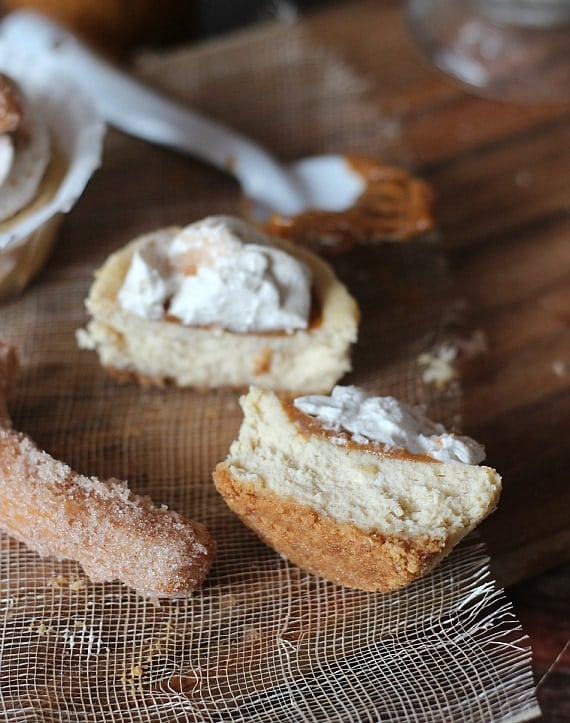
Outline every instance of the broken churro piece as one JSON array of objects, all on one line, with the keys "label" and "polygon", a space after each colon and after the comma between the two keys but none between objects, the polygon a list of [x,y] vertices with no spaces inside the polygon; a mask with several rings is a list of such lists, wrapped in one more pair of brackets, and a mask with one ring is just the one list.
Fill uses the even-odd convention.
[{"label": "broken churro piece", "polygon": [[95,582],[120,580],[144,595],[155,598],[178,598],[187,596],[201,585],[215,557],[215,543],[203,525],[186,519],[172,510],[154,505],[150,499],[133,494],[124,482],[113,479],[104,481],[79,475],[69,467],[38,448],[30,438],[14,429],[6,412],[5,396],[9,380],[16,367],[13,351],[0,341],[0,527],[41,555],[79,561],[88,576]]}]

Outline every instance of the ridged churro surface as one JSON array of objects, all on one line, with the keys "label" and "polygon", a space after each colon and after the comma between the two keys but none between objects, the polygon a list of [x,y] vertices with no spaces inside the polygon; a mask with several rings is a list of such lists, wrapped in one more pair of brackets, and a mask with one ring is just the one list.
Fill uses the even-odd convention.
[{"label": "ridged churro surface", "polygon": [[4,395],[15,366],[14,355],[8,347],[0,342],[0,471],[0,527],[41,555],[79,561],[92,581],[121,580],[142,594],[152,597],[184,598],[202,584],[215,555],[215,543],[203,525],[188,520],[173,510],[156,506],[150,498],[132,494],[126,483],[116,479],[102,480],[81,475],[43,451],[26,435],[13,429],[5,410]]}]

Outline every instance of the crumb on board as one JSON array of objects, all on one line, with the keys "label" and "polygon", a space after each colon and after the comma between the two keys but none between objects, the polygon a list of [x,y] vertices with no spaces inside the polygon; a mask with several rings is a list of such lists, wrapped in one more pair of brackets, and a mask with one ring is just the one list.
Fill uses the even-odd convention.
[{"label": "crumb on board", "polygon": [[419,355],[417,360],[419,365],[423,367],[422,374],[422,381],[427,384],[432,384],[438,388],[442,388],[446,386],[457,378],[457,371],[453,365],[457,356],[458,350],[456,346],[449,344],[443,344],[430,352],[425,352]]},{"label": "crumb on board", "polygon": [[86,584],[85,579],[73,573],[67,577],[61,574],[53,576],[46,581],[46,586],[50,588],[57,589],[67,588],[73,592],[79,592],[86,589]]},{"label": "crumb on board", "polygon": [[129,673],[124,673],[120,679],[124,687],[129,687],[133,693],[137,689],[142,689],[141,681],[144,671],[144,666],[140,663],[138,663],[131,665]]},{"label": "crumb on board", "polygon": [[443,388],[455,380],[458,375],[455,363],[459,357],[470,359],[487,352],[489,348],[487,336],[483,330],[475,330],[470,336],[458,338],[442,343],[430,351],[421,353],[416,360],[422,369],[422,381],[426,384],[432,384],[437,388]]},{"label": "crumb on board", "polygon": [[52,629],[51,626],[48,626],[44,623],[42,622],[37,625],[36,631],[38,636],[48,636]]},{"label": "crumb on board", "polygon": [[69,583],[69,579],[62,575],[58,575],[52,577],[48,579],[46,583],[47,587],[56,588],[61,588]]}]

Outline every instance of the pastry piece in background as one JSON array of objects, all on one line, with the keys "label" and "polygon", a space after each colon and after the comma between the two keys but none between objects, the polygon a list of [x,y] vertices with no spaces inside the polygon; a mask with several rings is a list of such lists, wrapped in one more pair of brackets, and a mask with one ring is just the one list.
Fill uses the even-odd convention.
[{"label": "pastry piece in background", "polygon": [[63,213],[68,212],[83,191],[87,182],[100,161],[104,125],[97,115],[93,105],[84,92],[59,71],[52,68],[48,62],[34,61],[7,44],[0,42],[0,301],[20,292],[40,270],[52,249]]},{"label": "pastry piece in background", "polygon": [[0,528],[41,555],[78,561],[88,576],[95,582],[121,580],[141,594],[153,598],[180,598],[188,596],[201,585],[215,557],[215,543],[204,526],[162,506],[157,506],[148,498],[132,493],[125,482],[114,479],[104,480],[80,475],[39,448],[28,436],[14,429],[7,414],[5,398],[17,366],[14,351],[0,340]]},{"label": "pastry piece in background", "polygon": [[181,387],[244,389],[253,384],[293,393],[328,392],[350,367],[351,344],[356,340],[359,315],[357,304],[337,278],[329,265],[311,253],[279,239],[273,239],[237,217],[212,216],[183,228],[168,228],[144,235],[112,255],[98,272],[85,304],[92,318],[85,329],[78,332],[79,346],[96,350],[104,367],[118,379],[135,379],[142,383],[158,384],[174,383]]},{"label": "pastry piece in background", "polygon": [[295,216],[286,217],[275,214],[267,224],[267,232],[279,235],[324,256],[332,256],[349,251],[353,246],[373,244],[384,242],[402,242],[429,235],[437,228],[434,213],[434,193],[429,184],[403,168],[384,163],[372,158],[350,155],[344,158],[355,173],[362,178],[363,190],[354,203],[344,211],[332,211],[309,209]]},{"label": "pastry piece in background", "polygon": [[237,441],[232,444],[227,459],[215,468],[214,483],[230,508],[273,549],[308,571],[344,586],[371,591],[390,591],[416,580],[437,565],[450,549],[495,509],[502,484],[495,470],[478,464],[485,455],[481,447],[472,439],[447,433],[443,428],[427,419],[421,412],[390,397],[374,397],[355,387],[335,387],[331,396],[306,396],[287,402],[269,391],[253,387],[241,401],[244,417]]},{"label": "pastry piece in background", "polygon": [[51,152],[49,131],[47,124],[39,114],[34,113],[34,108],[20,91],[15,82],[5,75],[0,73],[0,223],[8,220],[28,205],[38,193],[40,185],[51,159]]}]

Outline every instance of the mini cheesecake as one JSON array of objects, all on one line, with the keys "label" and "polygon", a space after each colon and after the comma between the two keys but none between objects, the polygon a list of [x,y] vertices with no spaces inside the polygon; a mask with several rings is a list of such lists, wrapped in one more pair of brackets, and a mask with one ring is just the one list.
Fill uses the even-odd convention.
[{"label": "mini cheesecake", "polygon": [[227,459],[216,467],[213,477],[217,489],[231,509],[265,542],[277,552],[307,571],[347,587],[371,591],[389,591],[411,583],[435,567],[461,539],[494,510],[500,494],[501,480],[496,471],[488,467],[457,462],[441,462],[425,453],[411,453],[405,449],[371,441],[358,441],[345,430],[330,428],[268,390],[253,388],[241,400],[244,418],[237,440],[232,444]]},{"label": "mini cheesecake", "polygon": [[119,381],[134,380],[142,384],[163,385],[172,383],[178,386],[202,389],[229,388],[244,390],[253,384],[295,394],[330,390],[338,379],[351,368],[350,348],[357,336],[359,313],[357,304],[326,262],[309,252],[280,239],[272,240],[272,246],[294,257],[311,271],[311,307],[307,327],[290,330],[232,331],[217,323],[188,324],[173,316],[165,308],[161,318],[145,318],[120,304],[121,290],[135,254],[154,240],[159,245],[181,233],[181,228],[168,228],[140,237],[109,257],[97,274],[85,303],[91,318],[85,330],[79,330],[77,337],[80,347],[95,350],[104,368]]}]

